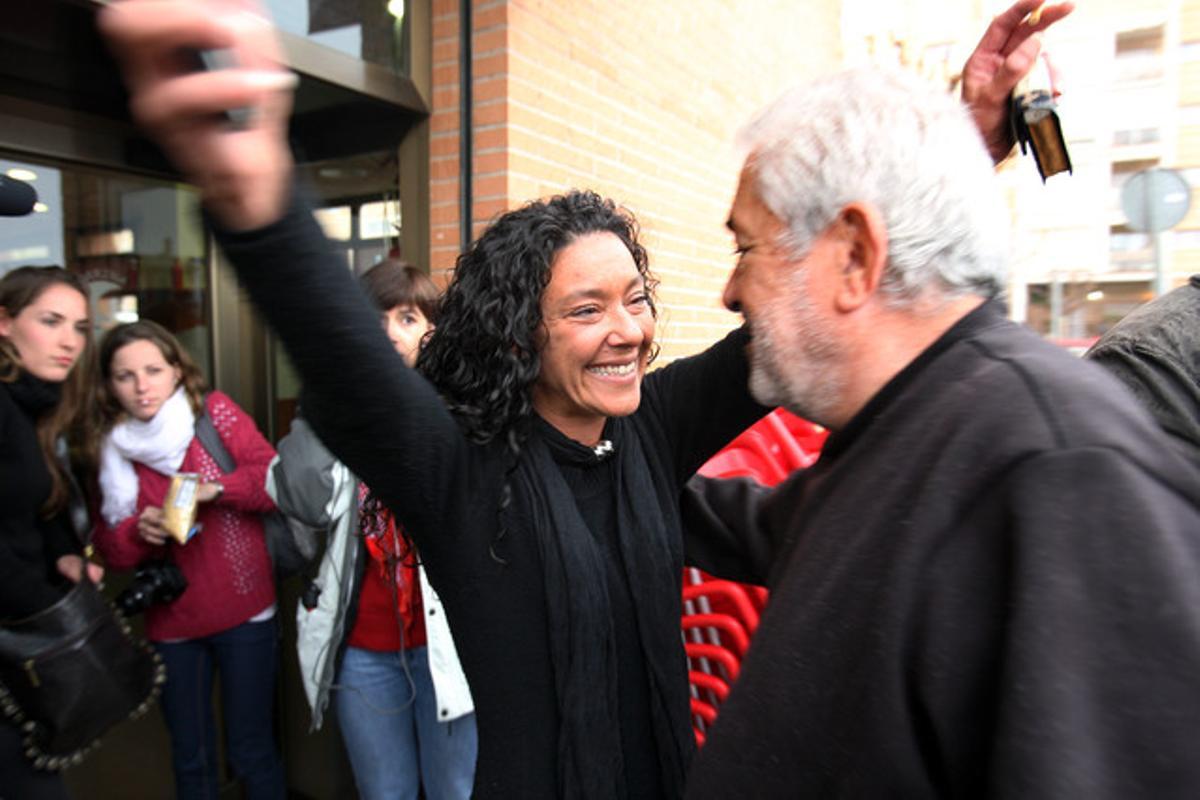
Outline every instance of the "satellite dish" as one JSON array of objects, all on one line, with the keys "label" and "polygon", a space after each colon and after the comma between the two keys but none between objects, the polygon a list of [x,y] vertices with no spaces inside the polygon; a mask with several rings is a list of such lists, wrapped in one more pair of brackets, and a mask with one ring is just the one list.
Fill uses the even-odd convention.
[{"label": "satellite dish", "polygon": [[1152,168],[1136,173],[1122,186],[1121,204],[1128,221],[1128,226],[1137,231],[1155,233],[1170,229],[1184,219],[1190,207],[1191,188],[1180,173],[1171,169]]}]

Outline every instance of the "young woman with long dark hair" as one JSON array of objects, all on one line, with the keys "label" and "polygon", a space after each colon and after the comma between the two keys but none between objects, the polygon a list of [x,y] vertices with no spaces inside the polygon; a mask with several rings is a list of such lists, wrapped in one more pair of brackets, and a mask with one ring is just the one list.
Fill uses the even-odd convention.
[{"label": "young woman with long dark hair", "polygon": [[[171,738],[177,798],[213,800],[218,796],[217,734],[212,705],[213,674],[219,671],[228,752],[233,771],[243,780],[248,798],[278,800],[285,795],[284,775],[274,739],[273,704],[278,655],[274,577],[264,538],[262,514],[275,508],[264,490],[266,468],[275,454],[250,417],[230,398],[217,390],[206,394],[201,371],[171,333],[153,321],[143,320],[112,328],[100,345],[100,409],[104,434],[100,450],[101,519],[95,533],[95,545],[110,567],[126,571],[150,561],[169,560],[188,584],[179,597],[146,608],[146,632],[168,669],[161,702]],[[196,491],[198,532],[183,545],[171,538],[164,526],[164,501],[175,473],[198,473],[201,481]],[[197,418],[206,413],[237,468],[225,474],[195,434]]]},{"label": "young woman with long dark hair", "polygon": [[[22,267],[8,272],[0,281],[0,621],[15,621],[34,615],[59,601],[86,569],[94,582],[103,574],[98,566],[83,561],[79,533],[73,529],[68,513],[71,476],[58,454],[61,438],[86,419],[91,377],[89,373],[90,324],[85,290],[76,276],[58,267]],[[24,754],[21,734],[12,722],[0,717],[0,773],[3,777],[3,793],[22,798],[66,798],[66,790],[58,773],[35,770]]]}]

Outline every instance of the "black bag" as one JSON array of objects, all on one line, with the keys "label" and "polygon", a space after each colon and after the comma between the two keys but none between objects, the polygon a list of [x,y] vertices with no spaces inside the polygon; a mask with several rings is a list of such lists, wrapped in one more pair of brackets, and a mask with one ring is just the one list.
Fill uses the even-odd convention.
[{"label": "black bag", "polygon": [[[263,515],[264,533],[269,554],[277,576],[285,578],[303,573],[318,560],[320,553],[320,539],[319,532],[301,524],[293,524],[280,512],[276,511]],[[195,433],[204,448],[217,463],[223,472],[230,473],[236,469],[236,463],[225,447],[210,418],[206,412],[196,419]]]},{"label": "black bag", "polygon": [[139,717],[150,707],[167,676],[158,654],[143,640],[135,638],[126,622],[85,575],[59,602],[29,617],[0,625],[0,709],[22,729],[26,754],[38,769],[55,770],[78,764],[109,728],[126,719]]}]

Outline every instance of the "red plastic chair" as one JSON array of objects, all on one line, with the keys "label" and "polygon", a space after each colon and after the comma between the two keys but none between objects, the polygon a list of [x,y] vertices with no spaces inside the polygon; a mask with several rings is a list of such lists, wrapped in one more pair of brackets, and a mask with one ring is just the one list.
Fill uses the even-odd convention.
[{"label": "red plastic chair", "polygon": [[[779,407],[768,416],[768,424],[778,432],[777,423],[781,425],[786,434],[804,453],[809,466],[817,459],[828,436],[828,430],[821,426],[798,417]],[[780,431],[777,435],[783,435]]]},{"label": "red plastic chair", "polygon": [[719,645],[700,642],[685,642],[685,650],[689,663],[690,671],[714,673],[713,665],[719,666],[727,681],[732,684],[737,678],[740,673],[740,660],[729,650]]},{"label": "red plastic chair", "polygon": [[704,746],[707,728],[715,722],[717,715],[717,710],[711,705],[693,696],[690,700],[690,708],[693,719],[693,729],[696,736],[698,746]]},{"label": "red plastic chair", "polygon": [[[688,657],[693,726],[698,746],[704,745],[707,728],[715,721],[719,707],[740,672],[740,665],[767,602],[768,594],[764,587],[739,584],[713,578],[694,568],[689,568],[684,575],[683,601],[685,612],[681,623]],[[790,472],[811,466],[818,458],[828,431],[779,408],[742,433],[700,468],[700,474],[715,478],[749,477],[765,485],[775,485],[784,480]]]},{"label": "red plastic chair", "polygon": [[683,599],[685,603],[692,601],[701,613],[716,612],[730,614],[740,621],[748,634],[752,635],[759,625],[759,614],[747,591],[742,585],[728,580],[712,579],[700,583],[688,585],[683,588]]},{"label": "red plastic chair", "polygon": [[771,481],[770,486],[781,482],[791,470],[788,465],[787,460],[779,443],[771,433],[768,424],[769,416],[744,431],[729,444],[729,449],[746,449],[756,454],[761,458],[771,463],[775,471],[776,477]]},{"label": "red plastic chair", "polygon": [[[819,449],[806,448],[802,442],[811,440],[810,431],[803,431],[804,440],[796,435],[801,431],[790,429],[783,415],[788,413],[782,409],[777,409],[762,420],[764,432],[779,448],[780,455],[783,460],[788,472],[807,467],[814,463],[819,455]],[[812,424],[799,420],[805,425]]]},{"label": "red plastic chair", "polygon": [[749,644],[749,636],[740,622],[730,615],[717,613],[686,615],[682,621],[683,631],[699,630],[702,636],[706,635],[709,639],[708,643],[720,645],[730,649],[739,659],[744,656]]},{"label": "red plastic chair", "polygon": [[698,690],[703,690],[711,694],[714,700],[712,704],[715,710],[717,704],[724,701],[727,697],[729,692],[729,685],[722,679],[714,674],[698,671],[690,671],[689,676],[689,681],[692,687]]},{"label": "red plastic chair", "polygon": [[693,723],[693,728],[698,747],[704,746],[707,731],[716,720],[718,713],[716,706],[694,694],[690,699],[690,707]]},{"label": "red plastic chair", "polygon": [[690,701],[691,710],[694,716],[699,717],[706,725],[710,725],[716,720],[717,712],[711,705],[703,701],[693,697]]},{"label": "red plastic chair", "polygon": [[730,446],[716,454],[700,468],[699,473],[707,477],[719,478],[750,477],[765,485],[774,485],[786,478],[786,473],[778,462],[753,449]]},{"label": "red plastic chair", "polygon": [[769,595],[768,590],[763,586],[747,584],[742,584],[757,611],[761,615],[765,609]]}]

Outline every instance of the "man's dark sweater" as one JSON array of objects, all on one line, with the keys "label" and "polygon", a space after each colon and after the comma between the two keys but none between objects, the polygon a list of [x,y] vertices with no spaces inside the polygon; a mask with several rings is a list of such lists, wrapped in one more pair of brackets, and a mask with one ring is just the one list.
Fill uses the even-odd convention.
[{"label": "man's dark sweater", "polygon": [[818,463],[770,492],[740,482],[696,481],[684,506],[690,556],[719,573],[768,582],[772,595],[736,685],[689,776],[688,797],[1195,798],[1200,793],[1200,475],[1170,447],[1151,419],[1107,373],[1044,342],[987,304],[964,319],[881,390],[844,429],[831,436]]}]

